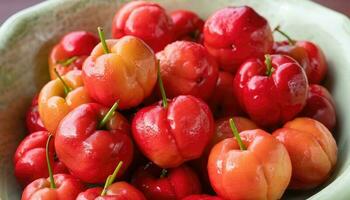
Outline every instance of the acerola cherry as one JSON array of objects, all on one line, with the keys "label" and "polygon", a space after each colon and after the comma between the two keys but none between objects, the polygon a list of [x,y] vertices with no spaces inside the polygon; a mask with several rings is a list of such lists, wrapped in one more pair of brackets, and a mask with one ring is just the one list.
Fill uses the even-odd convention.
[{"label": "acerola cherry", "polygon": [[331,95],[327,89],[321,85],[311,84],[309,87],[309,91],[307,101],[305,106],[303,110],[299,115],[300,116],[309,117],[314,119],[320,122],[324,125],[330,130],[333,130],[336,124],[336,117],[335,104],[333,99]]},{"label": "acerola cherry", "polygon": [[84,61],[90,54],[93,48],[97,45],[99,41],[97,37],[93,34],[89,32],[83,31],[75,31],[69,33],[65,35],[57,45],[51,50],[49,58],[49,68],[50,76],[52,80],[58,78],[54,72],[55,68],[61,76],[72,70],[78,69],[81,70]]},{"label": "acerola cherry", "polygon": [[204,102],[197,98],[189,95],[184,95],[176,97],[168,102],[162,82],[158,65],[158,80],[160,89],[162,96],[162,102],[151,106],[145,107],[138,111],[135,116],[132,123],[132,132],[134,139],[142,153],[154,163],[163,168],[171,168],[176,167],[189,160],[195,159],[200,157],[213,135],[214,129],[214,122],[213,117],[209,108]]},{"label": "acerola cherry", "polygon": [[158,4],[150,2],[140,1],[135,1],[128,3],[118,10],[113,19],[112,28],[112,34],[113,38],[122,38],[123,36],[130,35],[137,37],[141,39],[146,43],[156,52],[160,51],[168,44],[174,40],[173,29],[173,23],[171,19],[167,14],[164,8],[163,8]]},{"label": "acerola cherry", "polygon": [[233,75],[227,72],[221,71],[220,71],[214,91],[209,99],[208,103],[213,113],[215,118],[227,117],[235,115],[235,116],[244,114],[243,113],[243,111],[239,104],[238,100],[234,93],[233,84],[233,79],[234,79]]},{"label": "acerola cherry", "polygon": [[126,36],[118,40],[109,40],[105,41],[101,28],[99,28],[100,37],[102,42],[96,46],[89,57],[85,62],[83,68],[83,80],[89,95],[96,101],[106,106],[112,106],[115,101],[120,100],[120,109],[127,109],[139,105],[144,99],[150,95],[156,83],[157,76],[156,67],[156,59],[154,54],[150,47],[141,40],[133,36]]},{"label": "acerola cherry", "polygon": [[105,183],[104,188],[98,187],[91,188],[85,191],[80,193],[76,199],[77,200],[132,200],[147,200],[141,192],[131,185],[125,182],[119,182],[113,183],[121,167],[123,162],[119,162],[119,163],[113,173],[113,174],[109,175]]},{"label": "acerola cherry", "polygon": [[[230,118],[221,118],[215,122],[215,131],[214,135],[211,140],[204,153],[200,158],[193,161],[191,161],[191,165],[199,174],[202,182],[202,186],[210,189],[210,185],[207,168],[208,159],[210,152],[213,147],[214,146],[221,141],[227,138],[232,138],[232,130],[230,126],[229,119]],[[233,117],[234,122],[236,126],[238,132],[241,132],[246,130],[250,130],[257,129],[258,127],[255,123],[247,118],[241,117]]]},{"label": "acerola cherry", "polygon": [[89,96],[83,84],[82,75],[81,70],[72,70],[66,74],[62,77],[56,72],[58,78],[47,83],[42,89],[39,96],[38,103],[39,101],[38,107],[40,116],[46,129],[53,134],[56,132],[56,129],[62,119],[72,110],[78,106],[82,104],[87,103],[92,101]]},{"label": "acerola cherry", "polygon": [[170,15],[174,24],[174,26],[173,30],[175,33],[176,38],[179,40],[185,40],[199,42],[203,39],[202,32],[204,24],[204,21],[195,13],[191,11],[187,10],[176,10],[172,12],[171,11]]},{"label": "acerola cherry", "polygon": [[[46,158],[46,150],[45,152],[46,143],[50,134],[49,132],[45,131],[39,131],[30,134],[21,142],[16,151],[13,158],[15,175],[19,183],[23,186],[25,186],[39,178],[47,178],[49,175]],[[53,174],[64,173],[68,172],[66,168],[63,163],[58,160],[54,160],[55,152],[53,144],[49,147],[49,155],[50,162],[53,166]]]},{"label": "acerola cherry", "polygon": [[233,121],[230,121],[235,137],[226,139],[215,145],[211,151],[208,162],[208,172],[211,184],[216,193],[221,197],[228,200],[245,199],[280,199],[288,185],[292,173],[291,162],[286,149],[281,143],[268,133],[259,129],[244,131],[239,134],[234,126]]},{"label": "acerola cherry", "polygon": [[157,57],[160,61],[160,68],[165,90],[167,91],[167,95],[172,98],[181,95],[190,95],[201,98],[205,100],[209,98],[214,90],[218,76],[218,67],[214,59],[210,56],[205,47],[197,43],[186,41],[178,41],[168,45],[163,51],[157,53]]},{"label": "acerola cherry", "polygon": [[132,131],[134,139],[139,148],[143,153],[147,157],[157,165],[164,168],[177,167],[186,161],[198,158],[201,156],[206,146],[209,142],[214,132],[214,120],[209,108],[204,102],[199,99],[192,96],[179,96],[169,101],[168,107],[163,107],[161,103],[143,108],[136,113],[132,123]]},{"label": "acerola cherry", "polygon": [[184,165],[174,168],[166,170],[157,167],[153,164],[149,164],[145,167],[141,167],[137,170],[132,179],[132,184],[141,190],[145,195],[147,199],[158,200],[180,200],[185,197],[192,194],[198,194],[201,192],[201,188],[200,183],[196,174],[188,167]]},{"label": "acerola cherry", "polygon": [[234,90],[236,95],[244,110],[246,111],[253,121],[262,126],[269,127],[274,127],[294,118],[303,108],[306,102],[308,91],[308,83],[306,75],[304,71],[296,61],[290,57],[282,55],[266,55],[265,63],[258,59],[251,59],[242,64],[235,76],[234,83]]},{"label": "acerola cherry", "polygon": [[201,195],[191,195],[184,198],[181,200],[224,200],[221,198],[216,196],[212,196],[204,194],[199,194]]},{"label": "acerola cherry", "polygon": [[38,105],[38,95],[36,95],[32,100],[32,101],[31,105],[27,111],[26,116],[26,124],[27,130],[31,133],[39,131],[46,131],[46,129],[44,126],[39,114]]},{"label": "acerola cherry", "polygon": [[76,108],[67,114],[62,120],[57,129],[55,141],[55,146],[58,157],[67,167],[74,176],[88,183],[101,183],[105,181],[107,177],[111,174],[119,161],[123,161],[123,165],[118,175],[121,176],[129,166],[133,158],[133,146],[130,136],[130,130],[125,129],[126,125],[122,125],[127,123],[124,117],[119,117],[120,113],[115,112],[117,105],[117,101],[108,112],[107,108],[95,103],[84,104]]},{"label": "acerola cherry", "polygon": [[297,118],[283,125],[283,128],[277,130],[272,134],[276,139],[283,143],[287,150],[291,159],[293,171],[291,181],[289,187],[293,189],[310,189],[318,186],[327,180],[335,166],[337,161],[337,145],[331,133],[324,125],[317,121],[310,118]]},{"label": "acerola cherry", "polygon": [[50,161],[49,151],[50,141],[53,135],[50,135],[47,140],[45,150],[46,154],[47,170],[49,173],[49,178],[40,178],[27,185],[22,194],[21,200],[35,200],[40,199],[75,200],[76,196],[84,189],[84,185],[80,181],[80,180],[68,174],[59,174],[53,175],[51,166]]},{"label": "acerola cherry", "polygon": [[210,54],[214,56],[218,62],[219,66],[226,71],[235,72],[243,62],[250,58],[261,58],[266,54],[272,52],[273,40],[271,29],[266,19],[261,16],[250,7],[246,6],[240,7],[228,7],[217,11],[212,15],[209,18],[205,23],[204,28],[204,44],[207,48]]},{"label": "acerola cherry", "polygon": [[314,43],[310,41],[296,41],[292,39],[286,34],[279,29],[277,26],[274,30],[279,32],[287,38],[287,40],[282,42],[276,42],[274,45],[274,52],[277,54],[284,54],[292,57],[298,61],[305,71],[308,78],[309,83],[318,84],[324,79],[327,72],[327,65],[326,61],[325,56],[321,48]]}]

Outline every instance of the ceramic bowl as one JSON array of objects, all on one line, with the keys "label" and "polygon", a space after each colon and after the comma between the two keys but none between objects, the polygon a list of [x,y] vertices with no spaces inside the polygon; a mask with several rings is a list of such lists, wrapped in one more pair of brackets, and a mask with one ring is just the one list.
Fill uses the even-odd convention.
[{"label": "ceramic bowl", "polygon": [[[45,82],[49,80],[47,59],[49,51],[62,35],[72,30],[86,30],[96,32],[96,26],[103,26],[109,32],[113,14],[124,1],[110,0],[50,0],[20,12],[6,21],[0,28],[0,199],[5,200],[20,199],[21,189],[15,179],[13,172],[12,158],[17,145],[26,134],[24,119],[24,114],[34,94],[38,92]],[[329,66],[329,71],[326,84],[335,98],[339,123],[337,128],[336,135],[339,151],[339,161],[337,167],[329,181],[317,189],[306,192],[287,192],[284,199],[346,199],[350,199],[350,192],[349,188],[350,182],[350,154],[349,150],[350,134],[350,108],[349,104],[350,100],[350,53],[350,22],[347,17],[309,1],[303,0],[195,0],[158,0],[159,3],[169,10],[183,8],[192,10],[198,13],[201,17],[206,18],[216,10],[227,6],[250,5],[270,21],[271,28],[279,24],[294,38],[311,40],[319,44],[326,54]]]}]

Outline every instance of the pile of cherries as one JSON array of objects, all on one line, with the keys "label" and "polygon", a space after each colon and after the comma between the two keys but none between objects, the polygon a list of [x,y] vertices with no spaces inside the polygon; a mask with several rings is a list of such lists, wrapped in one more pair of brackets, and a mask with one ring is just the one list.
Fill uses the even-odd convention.
[{"label": "pile of cherries", "polygon": [[[39,199],[78,200],[108,199],[123,200],[193,200],[280,199],[287,188],[294,190],[305,190],[314,188],[324,183],[332,173],[337,161],[337,146],[331,132],[335,129],[336,117],[333,99],[327,89],[320,85],[324,80],[327,70],[325,56],[317,45],[309,41],[295,41],[278,27],[272,31],[266,19],[247,6],[223,8],[217,11],[204,21],[191,11],[177,10],[168,14],[165,9],[156,3],[136,1],[122,6],[114,16],[112,27],[112,39],[105,39],[103,30],[98,28],[99,37],[85,31],[77,31],[66,34],[51,51],[49,58],[49,69],[51,79],[34,99],[26,117],[29,134],[20,144],[14,156],[15,176],[24,189],[21,200]],[[285,35],[286,41],[274,42],[273,33]]]}]

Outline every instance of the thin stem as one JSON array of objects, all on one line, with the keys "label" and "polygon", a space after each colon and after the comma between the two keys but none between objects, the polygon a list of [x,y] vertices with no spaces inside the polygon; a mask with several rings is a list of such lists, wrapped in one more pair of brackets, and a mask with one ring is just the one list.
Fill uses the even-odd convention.
[{"label": "thin stem", "polygon": [[162,104],[164,108],[167,108],[168,104],[166,94],[163,83],[161,76],[160,69],[160,62],[161,61],[157,60],[157,70],[158,82],[162,98]]},{"label": "thin stem", "polygon": [[100,122],[98,126],[99,130],[100,129],[104,128],[106,124],[111,118],[114,114],[114,113],[117,108],[119,104],[119,98],[113,105],[107,113]]},{"label": "thin stem", "polygon": [[104,32],[103,29],[104,28],[99,27],[97,28],[99,36],[99,37],[103,47],[104,53],[106,54],[110,53],[110,52],[107,45]]},{"label": "thin stem", "polygon": [[230,126],[234,136],[236,139],[241,150],[245,150],[247,149],[243,142],[242,141],[236,126],[235,125],[233,118],[230,118],[229,120]]},{"label": "thin stem", "polygon": [[65,67],[68,66],[78,59],[78,57],[76,56],[74,56],[65,60],[59,61],[56,63],[60,64]]},{"label": "thin stem", "polygon": [[46,160],[49,174],[50,184],[50,188],[54,189],[56,188],[56,184],[55,184],[52,170],[49,157],[49,145],[51,140],[53,136],[54,135],[50,134],[47,140],[46,147]]},{"label": "thin stem", "polygon": [[276,31],[285,37],[288,41],[290,45],[294,45],[295,43],[295,41],[288,35],[284,32],[280,30],[280,25],[279,25],[272,31]]},{"label": "thin stem", "polygon": [[148,162],[144,167],[143,169],[145,170],[149,168],[153,163],[152,162]]},{"label": "thin stem", "polygon": [[166,169],[162,169],[161,173],[160,178],[163,178],[167,176],[168,172]]},{"label": "thin stem", "polygon": [[266,73],[267,76],[271,76],[274,70],[274,68],[272,66],[271,56],[268,54],[266,54],[265,57]]},{"label": "thin stem", "polygon": [[106,181],[102,192],[101,191],[101,196],[102,196],[106,195],[107,191],[107,189],[114,181],[117,175],[123,164],[123,161],[120,161],[114,171],[112,175],[109,175]]},{"label": "thin stem", "polygon": [[54,68],[54,71],[56,75],[59,79],[63,85],[64,89],[64,92],[66,96],[71,90],[72,92],[72,88],[69,87],[58,72],[56,68]]}]

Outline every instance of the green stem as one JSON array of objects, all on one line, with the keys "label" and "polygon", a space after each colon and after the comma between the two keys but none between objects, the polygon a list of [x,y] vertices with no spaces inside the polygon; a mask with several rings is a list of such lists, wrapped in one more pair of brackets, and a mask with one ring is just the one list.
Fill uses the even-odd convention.
[{"label": "green stem", "polygon": [[114,171],[113,174],[108,176],[106,181],[102,192],[101,191],[101,196],[102,196],[106,195],[107,191],[107,189],[114,181],[117,175],[123,164],[123,161],[120,161]]},{"label": "green stem", "polygon": [[78,57],[76,56],[74,56],[65,60],[59,61],[56,63],[60,64],[65,67],[68,66],[78,59]]},{"label": "green stem", "polygon": [[163,83],[161,76],[160,69],[160,62],[161,61],[157,60],[157,70],[158,82],[162,98],[162,104],[164,108],[167,108],[168,104],[166,94]]},{"label": "green stem", "polygon": [[235,125],[233,118],[230,118],[229,120],[230,126],[234,136],[236,139],[241,150],[245,150],[247,149],[243,142],[242,141],[236,126]]},{"label": "green stem", "polygon": [[279,25],[272,31],[276,31],[285,37],[288,41],[290,45],[294,45],[295,44],[295,40],[294,40],[288,35],[284,32],[280,30],[280,26]]},{"label": "green stem", "polygon": [[46,147],[46,160],[49,174],[50,184],[50,188],[54,189],[56,188],[56,184],[55,184],[52,170],[49,157],[49,145],[51,140],[53,136],[54,135],[50,134],[47,140]]},{"label": "green stem", "polygon": [[167,176],[168,172],[166,169],[162,169],[161,173],[160,178],[163,178]]},{"label": "green stem", "polygon": [[272,66],[271,56],[268,54],[266,54],[265,57],[266,73],[267,76],[271,76],[274,70],[274,68]]},{"label": "green stem", "polygon": [[107,45],[104,32],[102,28],[100,27],[97,28],[99,36],[99,37],[103,47],[104,53],[106,54],[110,53],[110,52]]},{"label": "green stem", "polygon": [[64,89],[64,92],[66,96],[71,90],[72,92],[72,88],[69,87],[58,72],[56,68],[54,68],[54,71],[56,75],[59,79],[63,85]]},{"label": "green stem", "polygon": [[114,114],[114,113],[117,108],[119,104],[119,98],[113,105],[107,113],[100,122],[98,126],[99,129],[103,129],[108,121],[109,121]]}]

